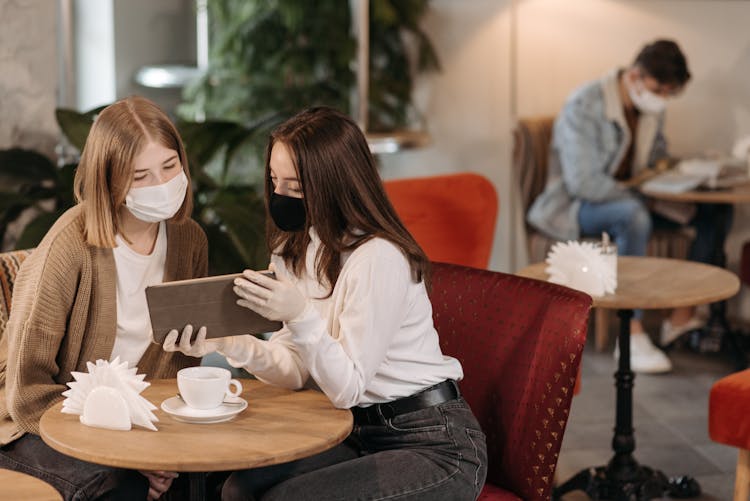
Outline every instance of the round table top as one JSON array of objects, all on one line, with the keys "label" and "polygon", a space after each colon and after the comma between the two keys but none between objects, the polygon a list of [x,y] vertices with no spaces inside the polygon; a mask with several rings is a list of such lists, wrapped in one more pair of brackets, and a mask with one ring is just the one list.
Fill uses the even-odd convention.
[{"label": "round table top", "polygon": [[116,431],[84,426],[79,420],[79,416],[61,413],[62,401],[45,411],[40,423],[41,436],[48,445],[64,454],[98,464],[141,470],[162,470],[184,472],[203,472],[244,469],[281,463],[313,455],[331,448],[345,439],[352,430],[353,420],[350,410],[336,409],[323,393],[312,390],[292,391],[250,379],[241,380],[243,387],[242,397],[248,401],[249,406],[230,421],[213,424],[194,424],[177,421],[159,407],[163,400],[177,395],[176,379],[153,380],[150,385],[141,395],[158,407],[155,413],[159,419],[156,432],[136,427],[129,431]]},{"label": "round table top", "polygon": [[671,193],[642,190],[644,194],[650,197],[665,200],[682,202],[705,203],[716,203],[731,204],[746,203],[750,202],[750,183],[744,183],[730,188],[710,190],[692,190],[680,193]]},{"label": "round table top", "polygon": [[14,500],[41,501],[62,501],[62,496],[54,487],[40,479],[26,474],[6,469],[0,468],[0,499]]},{"label": "round table top", "polygon": [[[597,297],[592,295],[593,306],[614,309],[660,309],[699,305],[727,299],[739,292],[740,282],[736,275],[724,269],[715,266],[684,260],[648,257],[618,256],[618,284],[615,293]],[[543,262],[525,267],[516,274],[522,276],[547,281],[548,275],[545,271],[547,264]]]}]

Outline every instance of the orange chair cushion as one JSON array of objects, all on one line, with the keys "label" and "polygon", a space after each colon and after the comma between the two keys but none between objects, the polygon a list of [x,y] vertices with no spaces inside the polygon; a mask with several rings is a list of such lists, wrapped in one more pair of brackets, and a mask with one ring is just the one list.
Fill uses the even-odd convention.
[{"label": "orange chair cushion", "polygon": [[488,268],[491,253],[498,207],[498,199],[493,185],[485,177],[471,173],[456,174],[384,181],[384,186],[389,198],[401,220],[431,261],[444,262],[478,268]]},{"label": "orange chair cushion", "polygon": [[750,368],[730,375],[719,380],[712,386],[709,402],[709,434],[712,440],[721,443],[743,449],[750,449],[750,401]]}]

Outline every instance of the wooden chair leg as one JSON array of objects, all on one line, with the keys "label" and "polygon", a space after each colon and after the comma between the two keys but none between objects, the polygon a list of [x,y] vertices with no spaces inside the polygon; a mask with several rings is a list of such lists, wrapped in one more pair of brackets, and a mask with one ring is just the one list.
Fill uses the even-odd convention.
[{"label": "wooden chair leg", "polygon": [[608,342],[609,316],[609,310],[602,308],[596,308],[595,311],[594,323],[595,337],[595,349],[598,353],[604,351],[607,347]]},{"label": "wooden chair leg", "polygon": [[736,472],[734,495],[734,501],[748,501],[748,497],[750,494],[750,450],[741,449],[739,451]]}]

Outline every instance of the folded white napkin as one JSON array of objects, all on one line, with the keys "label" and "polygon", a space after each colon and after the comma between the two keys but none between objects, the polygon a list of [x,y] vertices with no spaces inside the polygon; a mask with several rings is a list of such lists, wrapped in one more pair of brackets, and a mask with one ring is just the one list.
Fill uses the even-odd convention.
[{"label": "folded white napkin", "polygon": [[118,357],[111,362],[97,359],[96,364],[87,362],[88,373],[78,372],[71,373],[75,381],[68,383],[69,389],[61,394],[66,397],[61,412],[80,415],[80,421],[87,426],[118,430],[130,430],[133,424],[152,430],[157,430],[154,424],[158,419],[152,411],[157,408],[139,394],[151,384],[143,381],[145,374],[136,375],[137,367],[129,368],[127,362],[120,362]]},{"label": "folded white napkin", "polygon": [[602,254],[600,245],[590,242],[569,241],[565,243],[558,242],[551,249],[546,259],[547,267],[545,271],[549,274],[549,281],[583,291],[593,296],[602,296],[608,293],[614,293],[617,287],[616,262],[616,256]]}]

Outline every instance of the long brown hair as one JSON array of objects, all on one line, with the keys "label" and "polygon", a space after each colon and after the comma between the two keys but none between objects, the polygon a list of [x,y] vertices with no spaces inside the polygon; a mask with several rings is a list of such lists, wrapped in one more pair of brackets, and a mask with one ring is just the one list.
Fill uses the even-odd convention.
[{"label": "long brown hair", "polygon": [[279,141],[287,147],[293,160],[302,189],[306,218],[304,231],[286,232],[279,230],[267,216],[267,243],[270,250],[280,255],[298,277],[305,270],[305,253],[310,242],[309,229],[313,226],[322,243],[315,258],[315,273],[319,282],[330,287],[328,295],[332,293],[341,270],[341,253],[352,251],[373,237],[380,237],[391,242],[401,250],[409,262],[413,280],[428,282],[429,260],[398,217],[386,194],[364,135],[353,120],[341,113],[328,107],[314,107],[301,112],[280,125],[272,132],[266,151],[265,195],[267,208],[274,188],[270,175],[270,158],[273,145]]},{"label": "long brown hair", "polygon": [[182,205],[171,221],[180,222],[189,217],[193,207],[191,184],[187,158],[182,141],[175,127],[164,112],[157,105],[145,98],[133,96],[117,101],[100,112],[91,128],[84,147],[74,180],[74,192],[77,202],[83,203],[84,233],[87,244],[99,247],[115,247],[115,235],[119,232],[120,224],[119,209],[124,203],[134,177],[134,159],[147,143],[154,142],[177,152],[183,170],[188,180],[188,188]]}]

